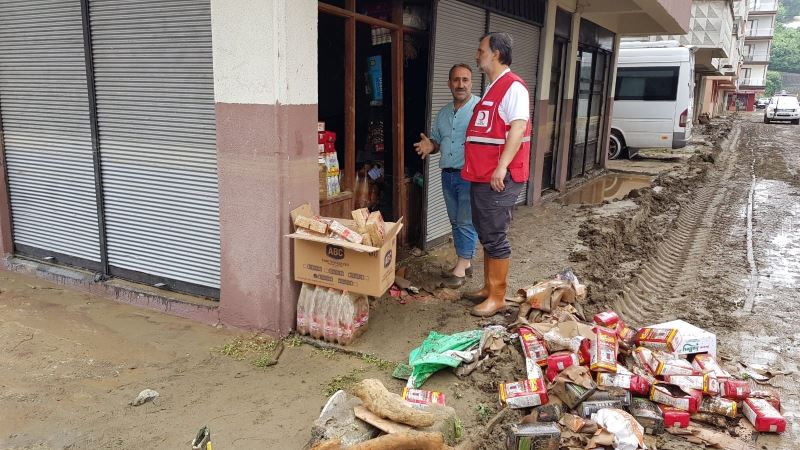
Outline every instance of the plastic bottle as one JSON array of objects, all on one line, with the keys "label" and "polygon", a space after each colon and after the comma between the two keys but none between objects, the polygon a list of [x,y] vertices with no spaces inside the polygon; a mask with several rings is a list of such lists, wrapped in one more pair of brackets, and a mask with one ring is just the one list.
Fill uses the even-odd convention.
[{"label": "plastic bottle", "polygon": [[365,295],[359,295],[361,294],[355,296],[353,303],[354,314],[352,338],[354,340],[365,332],[368,328],[369,312],[369,298]]},{"label": "plastic bottle", "polygon": [[325,317],[324,315],[325,297],[327,293],[327,288],[316,286],[311,300],[311,304],[309,308],[310,312],[309,329],[309,334],[316,339],[321,339],[324,331],[324,323]]},{"label": "plastic bottle", "polygon": [[335,289],[329,289],[328,293],[325,297],[325,305],[322,309],[324,312],[324,326],[323,339],[329,342],[336,342],[338,334],[339,322],[338,313],[340,309],[340,301],[342,292]]},{"label": "plastic bottle", "polygon": [[303,282],[297,304],[297,322],[296,329],[299,334],[304,335],[309,334],[310,322],[310,315],[312,310],[314,290],[314,286]]},{"label": "plastic bottle", "polygon": [[353,331],[355,315],[354,299],[354,295],[346,291],[342,293],[340,300],[340,305],[338,317],[339,324],[337,336],[337,342],[342,345],[348,345],[353,339]]}]

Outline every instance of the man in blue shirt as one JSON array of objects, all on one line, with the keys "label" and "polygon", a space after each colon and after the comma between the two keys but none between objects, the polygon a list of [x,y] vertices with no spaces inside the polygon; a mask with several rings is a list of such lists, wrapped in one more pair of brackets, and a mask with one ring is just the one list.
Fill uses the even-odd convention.
[{"label": "man in blue shirt", "polygon": [[474,108],[480,98],[471,94],[472,80],[472,70],[467,64],[456,64],[450,69],[448,84],[454,99],[438,112],[429,139],[424,133],[420,134],[421,141],[413,145],[423,160],[431,153],[441,153],[439,164],[442,171],[442,189],[449,219],[451,224],[455,248],[458,259],[454,269],[442,271],[446,287],[456,289],[464,284],[466,275],[472,273],[471,260],[474,256],[477,242],[477,234],[472,224],[472,216],[470,198],[470,183],[461,177],[461,170],[464,164],[464,147],[466,130]]}]

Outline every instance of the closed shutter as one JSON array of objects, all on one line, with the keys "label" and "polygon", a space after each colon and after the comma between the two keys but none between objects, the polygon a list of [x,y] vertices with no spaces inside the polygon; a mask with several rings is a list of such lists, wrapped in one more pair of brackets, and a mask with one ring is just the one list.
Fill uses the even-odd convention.
[{"label": "closed shutter", "polygon": [[13,238],[17,252],[40,257],[51,256],[60,261],[79,265],[96,270],[100,269],[100,252],[94,172],[80,2],[72,0],[18,1],[3,0],[0,4],[0,105],[13,225]]},{"label": "closed shutter", "polygon": [[[525,81],[530,93],[530,102],[531,120],[533,119],[538,71],[540,28],[534,25],[491,12],[489,22],[489,31],[494,32],[507,32],[513,37],[511,70]],[[527,181],[517,200],[518,204],[526,202],[527,198],[528,183]],[[532,141],[536,138],[532,136]]]},{"label": "closed shutter", "polygon": [[167,286],[185,290],[186,285],[207,287],[211,295],[218,295],[220,254],[216,144],[212,59],[210,1],[206,0],[90,0],[90,10],[107,233],[108,256],[112,274],[137,280],[141,275],[165,278]]},{"label": "closed shutter", "polygon": [[[437,7],[433,51],[433,62],[431,82],[431,125],[435,119],[437,112],[453,98],[448,86],[449,69],[456,63],[465,63],[474,67],[475,54],[481,37],[484,33],[486,15],[483,9],[467,5],[455,0],[440,0]],[[439,163],[440,156],[436,154],[427,159],[425,187],[425,202],[426,209],[424,241],[427,247],[451,233],[451,228],[442,193]],[[480,73],[474,70],[472,92],[476,95],[480,95]]]}]

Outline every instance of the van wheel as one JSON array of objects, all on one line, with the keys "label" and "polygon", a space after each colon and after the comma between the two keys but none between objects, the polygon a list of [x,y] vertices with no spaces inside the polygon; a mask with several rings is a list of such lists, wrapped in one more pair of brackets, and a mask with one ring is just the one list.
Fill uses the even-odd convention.
[{"label": "van wheel", "polygon": [[765,124],[769,124],[770,122],[769,120],[765,115],[763,123],[764,122]]},{"label": "van wheel", "polygon": [[796,120],[792,120],[791,123],[795,125],[799,125],[800,123],[800,119],[794,119]]},{"label": "van wheel", "polygon": [[616,132],[612,131],[609,138],[608,157],[609,160],[617,159],[621,157],[625,149],[624,138]]}]

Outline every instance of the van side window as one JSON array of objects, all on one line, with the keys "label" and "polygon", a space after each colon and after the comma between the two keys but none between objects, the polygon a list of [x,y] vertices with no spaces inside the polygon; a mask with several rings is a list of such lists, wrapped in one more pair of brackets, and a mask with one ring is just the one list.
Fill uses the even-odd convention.
[{"label": "van side window", "polygon": [[672,101],[676,100],[679,74],[680,68],[676,67],[650,67],[618,68],[615,95],[615,100]]}]

